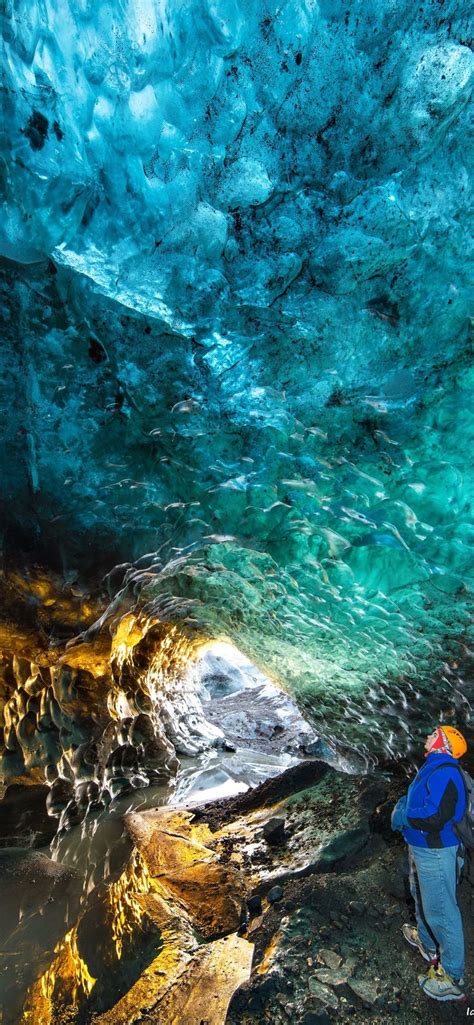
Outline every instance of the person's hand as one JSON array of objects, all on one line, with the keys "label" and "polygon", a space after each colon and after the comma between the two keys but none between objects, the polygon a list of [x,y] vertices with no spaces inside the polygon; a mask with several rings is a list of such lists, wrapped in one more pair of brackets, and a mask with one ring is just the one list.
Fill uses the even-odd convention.
[{"label": "person's hand", "polygon": [[393,810],[391,818],[391,827],[393,831],[398,831],[408,824],[406,814],[406,804],[407,800],[406,796],[402,796],[398,801]]}]

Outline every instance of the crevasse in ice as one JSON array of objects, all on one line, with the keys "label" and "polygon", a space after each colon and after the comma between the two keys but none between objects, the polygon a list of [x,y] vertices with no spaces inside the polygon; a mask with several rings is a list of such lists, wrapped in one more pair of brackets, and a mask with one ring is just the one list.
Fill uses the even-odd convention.
[{"label": "crevasse in ice", "polygon": [[[472,79],[468,4],[460,2],[289,0],[280,4],[231,0],[8,0],[4,10],[2,305],[6,326],[2,349],[4,423],[2,524],[5,551],[86,576],[126,561],[132,598],[209,636],[226,637],[289,686],[317,719],[332,715],[336,730],[346,700],[371,692],[385,714],[399,715],[383,696],[387,681],[403,681],[402,692],[443,675],[452,684],[468,648],[472,482],[470,458],[473,371],[469,359],[469,102]],[[367,728],[361,699],[361,732]]]}]

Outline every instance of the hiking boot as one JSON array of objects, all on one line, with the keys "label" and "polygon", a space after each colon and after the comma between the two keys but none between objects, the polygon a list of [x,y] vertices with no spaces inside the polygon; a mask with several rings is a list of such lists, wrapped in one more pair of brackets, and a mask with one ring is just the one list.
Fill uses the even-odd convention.
[{"label": "hiking boot", "polygon": [[462,1001],[467,999],[463,989],[464,979],[453,980],[440,965],[438,968],[432,966],[429,970],[427,975],[422,975],[418,977],[418,981],[424,993],[428,996],[439,1001]]},{"label": "hiking boot", "polygon": [[402,927],[402,933],[407,942],[412,946],[417,948],[424,959],[432,964],[437,964],[438,960],[436,950],[428,951],[423,945],[420,939],[416,928],[406,923]]}]

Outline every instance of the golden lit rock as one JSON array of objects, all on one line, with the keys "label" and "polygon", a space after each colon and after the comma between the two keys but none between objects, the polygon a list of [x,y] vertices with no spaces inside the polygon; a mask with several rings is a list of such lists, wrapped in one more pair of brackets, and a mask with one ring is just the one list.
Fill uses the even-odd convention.
[{"label": "golden lit rock", "polygon": [[173,722],[173,702],[181,703],[181,722],[187,699],[181,679],[189,663],[198,654],[200,639],[188,637],[174,625],[157,621],[155,617],[132,613],[124,601],[108,606],[104,596],[92,597],[81,590],[39,572],[35,575],[0,575],[0,728],[0,785],[12,782],[47,782],[53,785],[49,811],[59,817],[66,811],[72,822],[84,815],[89,804],[144,784],[164,782],[177,772],[176,745],[190,753],[194,752],[186,725],[176,732]]},{"label": "golden lit rock", "polygon": [[197,1025],[204,1020],[209,1025],[224,1025],[230,1001],[236,989],[250,977],[254,945],[239,936],[231,935],[202,946],[188,959],[183,958],[177,972],[166,977],[162,973],[161,958],[157,959],[143,975],[132,991],[113,1008],[98,1019],[97,1025],[132,1025],[136,1022],[149,1025]]},{"label": "golden lit rock", "polygon": [[147,867],[151,878],[165,897],[185,910],[204,937],[212,938],[238,928],[245,892],[242,876],[234,866],[221,864],[218,852],[206,844],[215,840],[207,826],[192,824],[192,813],[185,811],[180,812],[158,809],[127,816],[127,827]]},{"label": "golden lit rock", "polygon": [[[193,824],[192,814],[165,808],[127,816],[127,826],[135,846],[126,868],[118,880],[107,888],[104,894],[109,956],[120,964],[126,944],[131,945],[150,922],[157,931],[157,954],[126,993],[99,1018],[100,1025],[132,1025],[136,1021],[154,1023],[158,1014],[161,1025],[193,1025],[205,1015],[210,1025],[223,1025],[230,1000],[235,990],[250,974],[253,944],[236,935],[245,894],[243,878],[234,867],[221,864],[219,855],[213,847],[214,837],[207,825]],[[31,989],[24,1010],[23,1025],[66,1025],[68,1009],[79,1009],[93,992],[96,981],[83,957],[83,945],[77,940],[81,930],[80,922],[58,943],[52,964]],[[197,943],[196,934],[209,942]],[[32,1017],[36,1006],[39,1015]]]}]

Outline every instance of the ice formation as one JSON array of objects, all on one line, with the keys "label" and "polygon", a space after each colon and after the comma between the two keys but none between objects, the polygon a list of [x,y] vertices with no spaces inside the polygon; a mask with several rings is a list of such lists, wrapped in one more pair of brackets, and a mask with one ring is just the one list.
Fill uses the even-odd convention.
[{"label": "ice formation", "polygon": [[204,638],[225,637],[291,689],[314,720],[342,738],[349,730],[365,744],[372,730],[386,738],[408,721],[419,691],[462,700],[463,665],[469,648],[472,369],[468,350],[469,162],[469,103],[472,75],[467,2],[288,0],[278,5],[246,0],[8,0],[4,10],[2,285],[3,474],[1,523],[6,568],[48,567],[87,592],[109,570],[110,596]]}]

